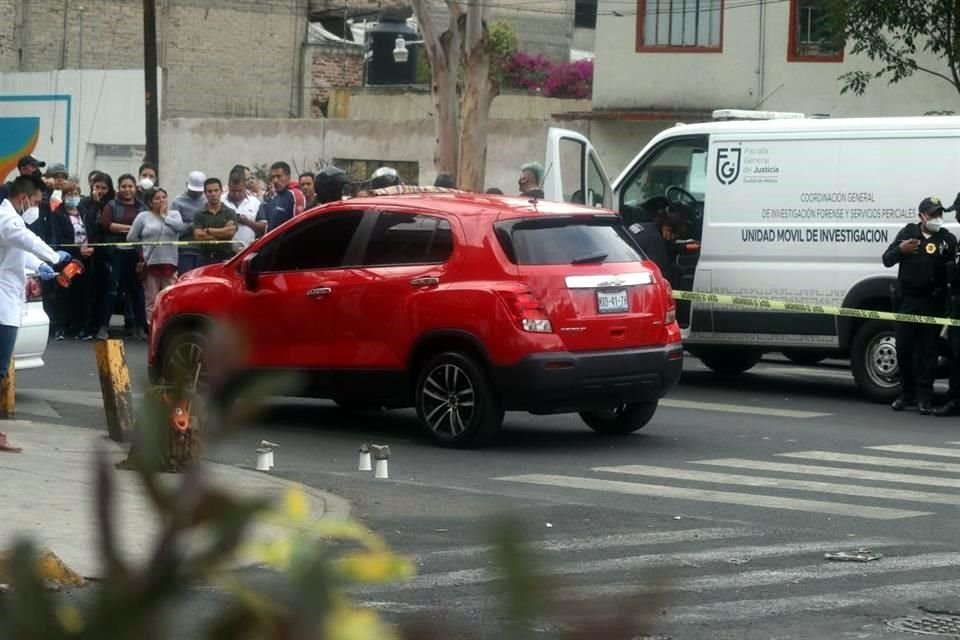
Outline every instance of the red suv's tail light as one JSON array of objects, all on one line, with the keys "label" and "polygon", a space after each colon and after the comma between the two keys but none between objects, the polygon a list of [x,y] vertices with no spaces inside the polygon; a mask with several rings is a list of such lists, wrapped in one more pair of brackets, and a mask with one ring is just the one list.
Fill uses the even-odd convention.
[{"label": "red suv's tail light", "polygon": [[536,333],[553,333],[552,324],[547,316],[545,307],[540,299],[535,293],[524,287],[519,287],[514,289],[502,289],[497,292],[519,327],[525,331]]},{"label": "red suv's tail light", "polygon": [[664,324],[669,325],[676,322],[676,302],[673,296],[673,292],[672,287],[669,282],[664,279],[663,284],[665,290],[665,294],[667,298],[665,315],[664,320]]},{"label": "red suv's tail light", "polygon": [[32,276],[27,278],[26,287],[26,298],[28,302],[42,301],[42,288],[38,278]]}]

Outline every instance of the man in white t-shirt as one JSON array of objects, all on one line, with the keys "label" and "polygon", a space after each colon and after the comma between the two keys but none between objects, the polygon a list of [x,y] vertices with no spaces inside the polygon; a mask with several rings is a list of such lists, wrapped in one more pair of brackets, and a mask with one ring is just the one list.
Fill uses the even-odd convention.
[{"label": "man in white t-shirt", "polygon": [[238,228],[233,238],[235,242],[235,247],[238,252],[250,244],[257,236],[253,225],[261,204],[257,198],[249,194],[246,188],[245,177],[243,173],[237,172],[231,174],[228,180],[228,191],[227,196],[223,203],[234,210],[237,214]]}]

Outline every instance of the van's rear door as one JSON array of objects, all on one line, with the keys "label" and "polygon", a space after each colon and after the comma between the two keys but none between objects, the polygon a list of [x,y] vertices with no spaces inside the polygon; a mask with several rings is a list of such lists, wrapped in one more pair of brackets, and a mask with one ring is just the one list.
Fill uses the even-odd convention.
[{"label": "van's rear door", "polygon": [[548,133],[543,188],[545,199],[555,201],[562,201],[609,209],[612,207],[612,191],[608,176],[593,146],[585,136],[573,131],[557,128],[550,128]]}]

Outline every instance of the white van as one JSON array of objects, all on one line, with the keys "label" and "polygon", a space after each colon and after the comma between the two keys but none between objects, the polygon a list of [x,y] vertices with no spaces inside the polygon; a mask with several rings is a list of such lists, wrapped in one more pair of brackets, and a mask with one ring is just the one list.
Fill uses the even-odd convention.
[{"label": "white van", "polygon": [[[960,117],[741,120],[676,126],[658,134],[610,185],[590,141],[575,132],[550,130],[544,186],[546,197],[614,208],[629,224],[654,222],[668,201],[687,213],[670,221],[677,234],[668,248],[676,268],[674,288],[795,302],[891,311],[896,269],[884,269],[880,256],[905,224],[918,221],[917,206],[925,196],[938,196],[948,205],[960,189]],[[856,384],[870,400],[889,403],[899,391],[892,323],[882,321],[682,303],[678,315],[688,350],[716,372],[741,373],[753,367],[765,352],[781,352],[798,363],[812,364],[826,357],[849,358]]]}]

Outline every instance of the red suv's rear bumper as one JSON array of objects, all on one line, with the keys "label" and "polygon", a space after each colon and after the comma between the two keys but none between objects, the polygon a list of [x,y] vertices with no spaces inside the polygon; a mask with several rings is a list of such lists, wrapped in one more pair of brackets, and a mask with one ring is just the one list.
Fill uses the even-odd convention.
[{"label": "red suv's rear bumper", "polygon": [[543,414],[562,413],[611,407],[619,404],[652,401],[660,398],[676,385],[681,375],[683,348],[678,342],[664,346],[607,351],[546,353],[529,355],[513,366],[494,368],[494,381],[505,409]]}]

